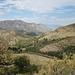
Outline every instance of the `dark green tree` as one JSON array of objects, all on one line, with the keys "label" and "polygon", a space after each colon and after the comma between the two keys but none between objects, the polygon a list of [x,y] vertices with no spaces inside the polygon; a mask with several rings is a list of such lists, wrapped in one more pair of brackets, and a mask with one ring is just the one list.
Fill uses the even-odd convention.
[{"label": "dark green tree", "polygon": [[22,71],[23,69],[24,68],[28,66],[29,64],[30,66],[30,61],[28,57],[26,56],[19,56],[15,58],[14,62],[15,66],[17,66],[19,69],[20,70]]}]

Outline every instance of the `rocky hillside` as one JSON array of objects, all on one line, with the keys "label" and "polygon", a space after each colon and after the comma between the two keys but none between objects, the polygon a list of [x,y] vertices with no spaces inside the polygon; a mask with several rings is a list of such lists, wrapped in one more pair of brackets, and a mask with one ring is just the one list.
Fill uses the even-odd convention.
[{"label": "rocky hillside", "polygon": [[46,26],[42,24],[28,23],[25,22],[20,20],[8,20],[4,21],[0,21],[0,29],[12,29],[22,32],[39,32],[44,33],[50,31],[51,29]]}]

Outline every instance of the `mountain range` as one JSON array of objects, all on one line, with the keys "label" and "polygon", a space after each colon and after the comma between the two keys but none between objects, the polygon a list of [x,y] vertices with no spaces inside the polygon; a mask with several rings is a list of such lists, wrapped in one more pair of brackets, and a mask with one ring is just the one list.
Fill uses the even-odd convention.
[{"label": "mountain range", "polygon": [[[7,39],[12,46],[13,42],[15,45],[15,42],[19,39],[29,39],[33,36],[38,36],[36,33],[41,33],[42,36],[40,36],[39,35],[39,40],[43,40],[45,38],[52,41],[54,42],[47,45],[40,49],[40,50],[45,52],[48,51],[58,51],[63,49],[61,48],[66,48],[68,46],[75,46],[75,23],[61,27],[57,28],[58,29],[53,30],[42,24],[31,23],[27,23],[23,21],[19,20],[7,20],[5,21],[0,21],[0,37]],[[42,34],[43,32],[43,36]]]},{"label": "mountain range", "polygon": [[43,33],[50,31],[50,30],[52,30],[43,24],[29,23],[19,20],[6,20],[4,21],[0,21],[0,29],[5,29],[3,30],[7,29],[5,30],[10,29],[11,29],[22,32],[33,32],[40,33],[38,32]]},{"label": "mountain range", "polygon": [[52,30],[43,24],[29,23],[19,20],[6,20],[4,21],[0,21],[0,37],[4,38],[4,39],[8,40],[11,45],[16,44],[14,43],[18,41],[18,39],[30,39],[32,37],[37,36],[41,34],[45,34],[44,33]]}]

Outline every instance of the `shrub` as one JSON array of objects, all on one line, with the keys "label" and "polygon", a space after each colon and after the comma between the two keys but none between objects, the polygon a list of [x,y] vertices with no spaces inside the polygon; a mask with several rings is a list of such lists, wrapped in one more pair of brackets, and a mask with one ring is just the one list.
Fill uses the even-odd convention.
[{"label": "shrub", "polygon": [[19,67],[20,71],[21,70],[25,67],[29,65],[30,65],[30,61],[28,57],[26,56],[19,56],[17,57],[16,57],[14,62],[15,66]]},{"label": "shrub", "polygon": [[39,48],[36,46],[34,47],[30,47],[26,48],[25,52],[26,51],[27,52],[31,51],[30,52],[38,53],[39,52]]},{"label": "shrub", "polygon": [[62,60],[58,60],[57,58],[52,59],[54,60],[50,59],[50,60],[48,64],[49,65],[42,66],[42,68],[39,72],[39,75],[74,75],[75,69],[75,59],[74,61],[75,57],[75,54],[72,54],[74,55],[70,57],[73,59],[69,59],[69,58],[64,52],[63,54],[64,58]]},{"label": "shrub", "polygon": [[19,56],[15,58],[14,63],[15,68],[13,69],[15,69],[15,73],[25,73],[23,74],[28,73],[32,74],[34,72],[38,72],[39,68],[38,70],[38,66],[34,65],[31,65],[30,62],[29,58],[26,56]]}]

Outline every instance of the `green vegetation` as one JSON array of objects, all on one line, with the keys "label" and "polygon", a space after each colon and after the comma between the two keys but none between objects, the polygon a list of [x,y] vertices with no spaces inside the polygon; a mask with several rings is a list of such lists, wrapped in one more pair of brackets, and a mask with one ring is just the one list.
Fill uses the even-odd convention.
[{"label": "green vegetation", "polygon": [[[38,52],[38,50],[40,51],[40,49],[50,44],[58,43],[56,43],[63,40],[69,38],[69,37],[65,37],[65,38],[59,38],[59,39],[48,40],[47,38],[45,38],[43,40],[38,40],[38,38],[33,41],[33,42],[29,43],[25,48],[27,49],[25,51]],[[33,51],[32,49],[34,49]],[[31,49],[31,50],[30,50]],[[35,50],[35,51],[34,50]]]},{"label": "green vegetation", "polygon": [[[74,24],[73,26],[69,26],[61,27],[53,31],[46,34],[41,35],[41,36],[37,36],[39,33],[39,35],[42,34],[40,32],[34,33],[33,31],[31,32],[26,32],[23,30],[19,30],[19,32],[12,30],[2,30],[0,33],[1,34],[0,41],[0,75],[15,75],[19,74],[30,75],[35,75],[35,73],[41,75],[68,75],[70,74],[75,75],[73,74],[75,70],[75,31]],[[16,45],[15,43],[16,41]],[[44,50],[45,48],[45,52]]]},{"label": "green vegetation", "polygon": [[34,72],[38,72],[38,66],[34,65],[31,65],[30,63],[30,59],[26,56],[19,56],[15,58],[14,62],[15,68],[15,72],[18,73],[25,73],[23,74],[28,73],[32,74]]},{"label": "green vegetation", "polygon": [[[74,75],[74,71],[75,71],[75,54],[72,55],[71,54],[68,56],[65,53],[63,53],[63,59],[61,60],[61,59],[58,59],[55,57],[52,59],[51,58],[46,58],[47,57],[39,56],[39,55],[35,55],[35,54],[28,54],[26,53],[27,56],[29,56],[29,57],[31,61],[35,61],[36,63],[35,64],[39,65],[41,63],[41,67],[39,68],[39,75],[68,75],[71,74],[71,75]],[[17,54],[17,55],[15,54],[15,56],[21,56],[22,57],[22,55],[26,55],[22,53],[22,54]],[[29,72],[31,70],[32,71],[32,69],[30,67]],[[37,56],[37,57],[36,56]],[[34,58],[35,57],[35,58]],[[34,60],[33,59],[34,59]],[[42,61],[41,61],[42,60]],[[33,62],[34,63],[34,62]],[[27,74],[28,75],[28,74]]]},{"label": "green vegetation", "polygon": [[[56,59],[58,58],[54,58],[53,62],[51,59],[48,64],[42,67],[43,68],[39,71],[39,75],[74,75],[75,67],[75,55],[71,56],[70,54],[69,57],[65,54],[63,54],[63,59],[61,60]],[[71,59],[68,58],[71,57]]]},{"label": "green vegetation", "polygon": [[43,54],[47,54],[49,56],[53,56],[57,57],[61,59],[63,58],[63,53],[66,53],[69,57],[70,53],[75,54],[75,46],[69,46],[65,48],[64,47],[62,51],[56,51],[44,52],[40,52]]},{"label": "green vegetation", "polygon": [[26,35],[31,36],[37,36],[37,34],[33,32],[29,32],[27,33],[26,34]]},{"label": "green vegetation", "polygon": [[[7,41],[2,38],[0,38],[0,75],[5,75],[3,74],[9,75],[14,74],[12,75],[19,73],[28,73],[32,74],[34,72],[38,72],[39,71],[38,66],[34,65],[35,64],[31,65],[30,62],[30,61],[28,57],[26,56],[20,56],[19,58],[19,56],[14,59],[12,56],[13,52],[13,50],[12,52],[10,47],[9,46],[11,45],[6,44],[9,42]],[[15,48],[14,50],[16,50]],[[8,50],[8,48],[9,48],[9,49]]]},{"label": "green vegetation", "polygon": [[40,52],[40,49],[49,44],[50,44],[50,41],[48,39],[45,39],[41,40],[36,40],[32,43],[27,46],[25,51],[27,52],[31,51],[29,52]]},{"label": "green vegetation", "polygon": [[11,68],[9,67],[13,67],[11,66],[13,62],[12,56],[11,58],[12,52],[11,50],[8,50],[9,44],[8,46],[8,41],[4,40],[6,39],[0,38],[0,75],[5,75],[3,74]]},{"label": "green vegetation", "polygon": [[26,32],[22,30],[19,31],[15,34],[24,38],[25,37],[26,38],[30,38],[36,36],[40,35],[39,34],[32,32]]},{"label": "green vegetation", "polygon": [[36,53],[40,52],[39,48],[37,46],[35,47],[29,47],[25,49],[25,52],[32,52]]},{"label": "green vegetation", "polygon": [[41,53],[49,56],[53,56],[54,58],[54,56],[59,58],[62,59],[63,57],[63,52],[61,51],[53,52],[55,51],[52,51],[48,52],[41,52]]},{"label": "green vegetation", "polygon": [[15,52],[13,53],[21,53],[22,52],[21,48],[12,47],[8,47],[8,50],[11,50]]},{"label": "green vegetation", "polygon": [[[63,47],[62,46],[62,51],[53,51],[45,52],[41,52],[40,49],[50,44],[55,44],[56,43],[70,38],[71,37],[66,37],[64,38],[57,39],[49,40],[44,38],[43,40],[38,40],[38,38],[33,38],[26,40],[21,40],[21,39],[16,43],[16,47],[11,48],[15,53],[28,52],[38,53],[50,56],[54,56],[59,58],[62,59],[63,57],[63,53],[66,53],[68,56],[70,53],[74,54],[75,52],[75,46],[69,46],[71,45]],[[24,50],[21,49],[24,48]]]}]

